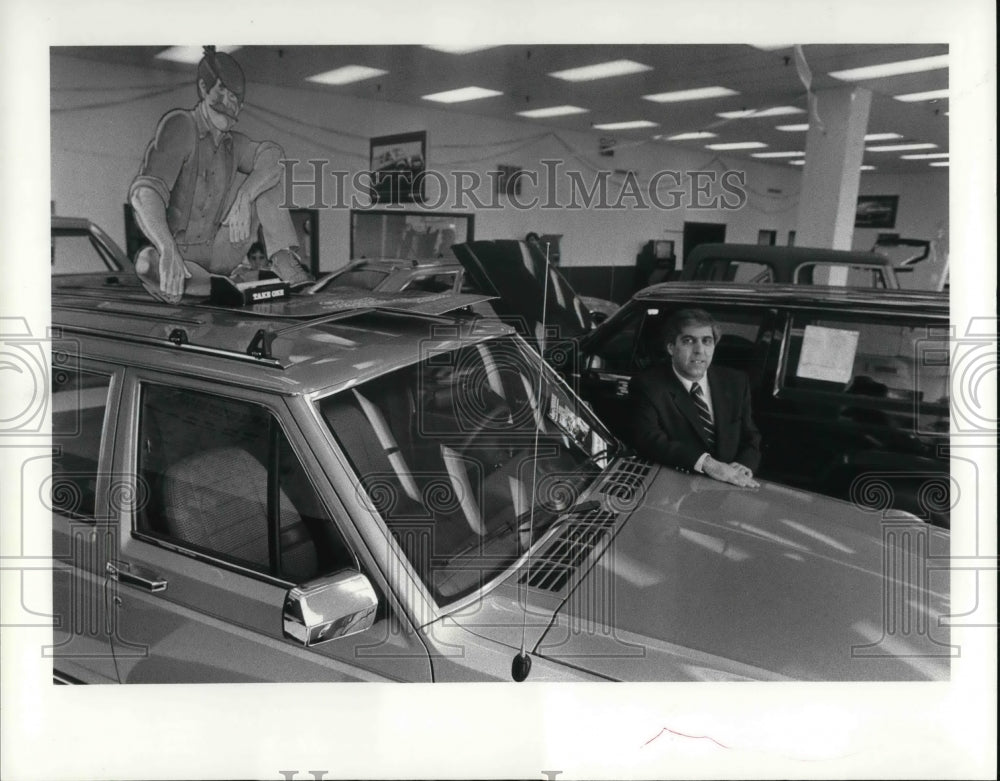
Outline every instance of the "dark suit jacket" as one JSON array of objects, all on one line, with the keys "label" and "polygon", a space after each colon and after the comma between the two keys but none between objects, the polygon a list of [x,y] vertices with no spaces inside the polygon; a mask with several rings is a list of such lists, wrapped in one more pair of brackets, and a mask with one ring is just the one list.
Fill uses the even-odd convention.
[{"label": "dark suit jacket", "polygon": [[666,363],[635,376],[629,385],[629,398],[633,411],[633,444],[642,455],[662,464],[691,470],[702,453],[708,452],[724,464],[736,461],[756,471],[760,461],[760,435],[751,417],[749,383],[745,374],[728,368],[710,366],[708,374],[714,416],[716,446],[713,452],[709,451],[694,403],[670,365]]}]

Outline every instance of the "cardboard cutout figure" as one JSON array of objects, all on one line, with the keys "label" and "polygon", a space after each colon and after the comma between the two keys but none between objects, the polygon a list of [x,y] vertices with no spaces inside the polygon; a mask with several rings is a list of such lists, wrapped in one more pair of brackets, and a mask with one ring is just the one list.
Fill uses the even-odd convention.
[{"label": "cardboard cutout figure", "polygon": [[267,268],[292,285],[312,281],[297,256],[297,236],[287,210],[280,207],[283,150],[271,141],[255,141],[232,129],[243,106],[246,85],[242,69],[233,57],[207,45],[197,70],[198,104],[192,109],[173,109],[160,118],[154,138],[147,147],[139,173],[130,186],[128,198],[134,209],[138,225],[153,244],[140,251],[135,260],[136,272],[151,296],[174,304],[184,295],[204,296],[210,293],[210,274],[230,275],[241,265],[260,228],[271,259]]}]

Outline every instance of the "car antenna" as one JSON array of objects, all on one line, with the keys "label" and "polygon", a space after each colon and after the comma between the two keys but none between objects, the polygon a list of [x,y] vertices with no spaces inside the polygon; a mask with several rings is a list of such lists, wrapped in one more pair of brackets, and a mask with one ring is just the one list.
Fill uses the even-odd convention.
[{"label": "car antenna", "polygon": [[[545,241],[545,262],[542,313],[538,342],[538,354],[539,360],[536,402],[540,411],[542,407],[542,380],[544,371],[543,358],[545,343],[549,279],[550,275],[549,264],[549,242]],[[512,660],[511,671],[514,682],[522,682],[527,679],[531,669],[532,661],[525,649],[527,605],[525,605],[522,615],[522,632],[520,650]],[[540,425],[536,425],[534,439],[532,464],[533,468],[529,518],[528,538],[529,549],[526,564],[526,572],[530,573],[531,559],[530,546],[533,539],[533,522],[536,503],[535,496],[537,488],[538,444]],[[527,590],[528,578],[521,580]],[[526,245],[528,253],[531,253],[531,245]],[[525,594],[525,604],[528,599]]]}]

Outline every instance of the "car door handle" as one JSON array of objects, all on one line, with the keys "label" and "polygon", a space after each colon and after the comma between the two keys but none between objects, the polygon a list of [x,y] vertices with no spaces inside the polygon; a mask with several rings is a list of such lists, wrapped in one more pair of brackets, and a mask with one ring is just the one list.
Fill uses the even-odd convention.
[{"label": "car door handle", "polygon": [[140,587],[152,592],[158,592],[166,590],[168,584],[166,580],[143,568],[125,563],[120,567],[114,563],[108,561],[106,568],[108,575],[117,582],[124,583]]}]

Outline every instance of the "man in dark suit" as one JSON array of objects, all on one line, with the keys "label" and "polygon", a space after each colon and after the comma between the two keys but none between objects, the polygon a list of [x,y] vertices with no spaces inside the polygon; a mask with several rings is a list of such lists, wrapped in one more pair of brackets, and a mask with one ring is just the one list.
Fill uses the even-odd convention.
[{"label": "man in dark suit", "polygon": [[752,420],[748,379],[742,372],[710,365],[720,332],[710,314],[700,309],[685,309],[674,313],[663,326],[663,338],[671,360],[634,377],[629,385],[629,398],[634,410],[633,442],[641,454],[659,463],[703,473],[715,479],[745,487],[758,487],[752,475],[760,461],[760,435]]}]

